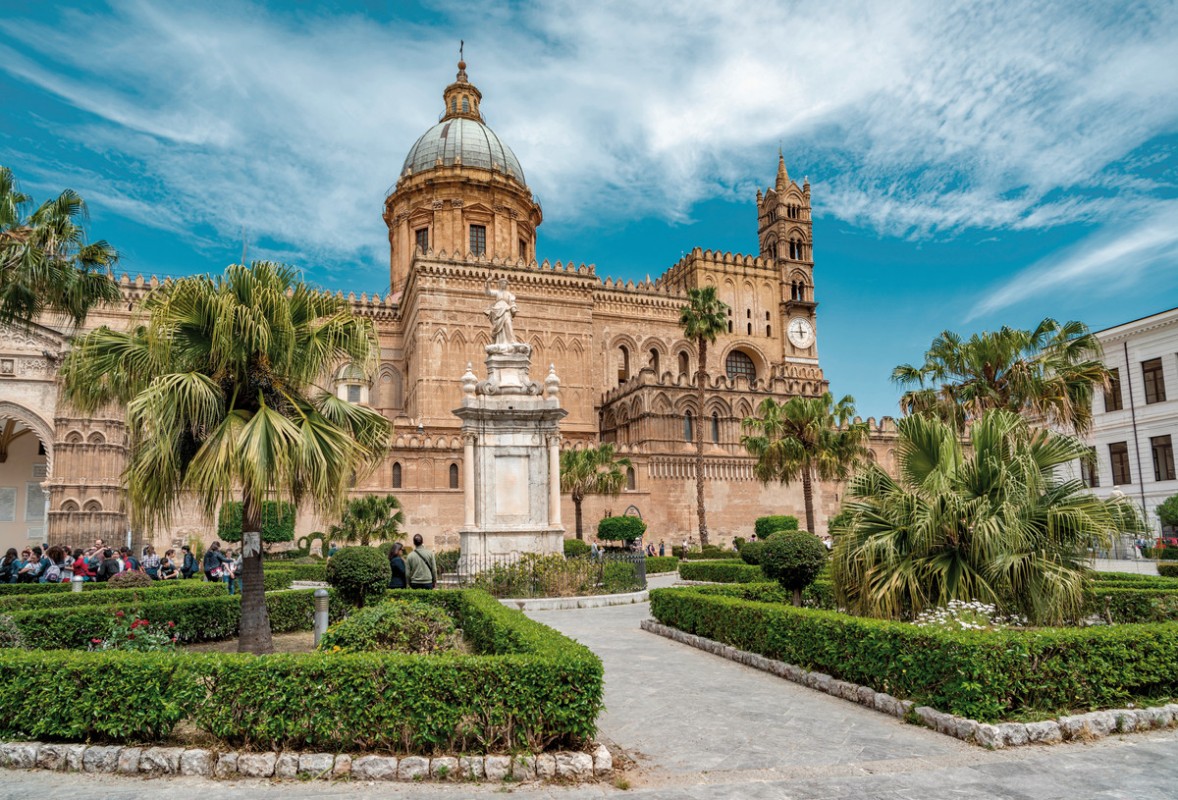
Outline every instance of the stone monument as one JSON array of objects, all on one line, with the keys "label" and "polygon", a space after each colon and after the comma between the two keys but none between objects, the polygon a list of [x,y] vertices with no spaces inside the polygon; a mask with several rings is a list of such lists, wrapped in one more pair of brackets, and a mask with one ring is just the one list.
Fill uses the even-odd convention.
[{"label": "stone monument", "polygon": [[474,570],[527,553],[552,554],[563,552],[564,531],[560,510],[560,420],[568,413],[560,407],[559,392],[560,382],[552,364],[543,385],[530,379],[531,347],[515,340],[513,319],[517,312],[515,298],[502,277],[494,288],[488,281],[486,292],[494,301],[487,310],[494,341],[485,347],[487,378],[480,382],[469,363],[461,380],[463,403],[453,413],[462,420],[465,514],[460,536],[462,559],[459,570]]}]

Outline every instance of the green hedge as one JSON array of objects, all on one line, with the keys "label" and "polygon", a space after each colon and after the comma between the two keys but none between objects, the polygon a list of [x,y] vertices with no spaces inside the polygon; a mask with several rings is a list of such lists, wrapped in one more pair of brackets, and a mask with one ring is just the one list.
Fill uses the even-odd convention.
[{"label": "green hedge", "polygon": [[1178,562],[1161,562],[1157,564],[1158,576],[1167,577],[1178,578]]},{"label": "green hedge", "polygon": [[680,561],[672,556],[656,557],[647,556],[646,561],[646,572],[648,575],[672,572],[677,571]]},{"label": "green hedge", "polygon": [[1103,583],[1113,582],[1118,583],[1154,583],[1164,586],[1170,586],[1178,589],[1178,578],[1147,574],[1115,572],[1097,572],[1092,575],[1096,582]]},{"label": "green hedge", "polygon": [[953,632],[896,622],[852,617],[838,613],[737,599],[690,589],[656,589],[651,592],[652,614],[662,623],[721,642],[960,715],[988,722],[1023,715],[1054,714],[1076,709],[1123,707],[1128,703],[1155,704],[1178,696],[1178,624],[1124,625],[1076,629],[1041,628],[1025,631]]},{"label": "green hedge", "polygon": [[309,581],[326,582],[326,563],[314,564],[297,564],[281,562],[264,562],[264,573],[282,574],[289,577],[290,581]]},{"label": "green hedge", "polygon": [[44,593],[21,597],[8,596],[0,598],[0,613],[47,608],[60,608],[93,605],[115,605],[133,602],[136,598],[154,600],[177,600],[182,598],[227,595],[226,585],[195,581],[177,581],[141,589],[107,589],[79,592]]},{"label": "green hedge", "polygon": [[[775,582],[757,582],[755,583],[738,583],[725,585],[692,587],[705,594],[762,602],[792,604],[792,593],[783,589]],[[836,609],[833,584],[828,580],[818,579],[803,590],[803,605],[810,608],[832,610]]]},{"label": "green hedge", "polygon": [[602,664],[591,651],[478,591],[414,592],[413,599],[440,605],[452,613],[479,655],[416,656],[379,653],[343,654],[281,654],[262,658],[233,654],[161,654],[4,651],[0,656],[0,737],[11,739],[144,741],[165,738],[181,719],[235,747],[412,753],[511,751],[552,747],[580,747],[592,739],[602,704]]},{"label": "green hedge", "polygon": [[[237,633],[240,619],[240,595],[167,600],[152,599],[137,603],[131,596],[125,602],[60,609],[39,609],[13,613],[11,617],[22,632],[26,646],[31,649],[86,649],[92,638],[104,637],[110,626],[110,618],[115,611],[134,612],[149,620],[175,622],[177,634],[184,643],[211,641],[234,637]],[[311,629],[313,620],[313,589],[273,593],[266,594],[272,632],[280,633]],[[341,618],[345,612],[343,604],[332,594],[333,618]]]},{"label": "green hedge", "polygon": [[735,550],[728,550],[710,546],[705,550],[689,550],[686,554],[681,557],[685,560],[732,560],[740,557]]},{"label": "green hedge", "polygon": [[705,581],[723,583],[758,583],[767,580],[759,566],[749,565],[738,559],[729,559],[724,561],[682,562],[679,566],[679,575],[684,580]]},{"label": "green hedge", "polygon": [[1137,586],[1112,586],[1098,584],[1091,590],[1087,606],[1087,612],[1117,624],[1178,621],[1178,591],[1168,588],[1144,588]]}]

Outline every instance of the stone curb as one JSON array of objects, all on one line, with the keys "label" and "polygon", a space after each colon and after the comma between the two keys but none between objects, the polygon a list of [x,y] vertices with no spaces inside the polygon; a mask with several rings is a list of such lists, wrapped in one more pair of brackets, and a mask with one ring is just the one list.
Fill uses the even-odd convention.
[{"label": "stone curb", "polygon": [[1178,704],[1147,708],[1098,711],[1032,723],[1010,722],[989,724],[939,711],[927,706],[917,706],[911,701],[899,699],[871,688],[836,679],[829,675],[808,671],[794,665],[737,649],[719,642],[679,630],[648,619],[639,624],[644,630],[852,702],[988,749],[1000,749],[1035,744],[1051,744],[1064,741],[1091,740],[1112,734],[1168,728],[1178,725]]},{"label": "stone curb", "polygon": [[649,600],[649,590],[643,590],[635,593],[555,598],[537,598],[499,599],[502,605],[523,611],[540,611],[599,608],[603,607],[644,603]]},{"label": "stone curb", "polygon": [[518,781],[553,780],[580,782],[608,776],[613,770],[612,755],[604,745],[596,744],[592,752],[568,752],[510,755],[420,757],[283,752],[217,752],[205,749],[45,743],[37,742],[0,742],[0,768],[105,773],[151,777],[171,775],[224,779],[254,778],[391,781],[502,781],[512,777]]}]

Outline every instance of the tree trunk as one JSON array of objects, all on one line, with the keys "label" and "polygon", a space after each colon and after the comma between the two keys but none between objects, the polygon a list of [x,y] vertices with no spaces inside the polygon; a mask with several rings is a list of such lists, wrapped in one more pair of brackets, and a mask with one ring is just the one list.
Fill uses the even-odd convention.
[{"label": "tree trunk", "polygon": [[[238,652],[261,655],[274,652],[269,616],[265,600],[263,577],[262,551],[259,540],[256,552],[244,557],[241,578],[241,611]],[[242,519],[242,540],[243,554],[246,554],[246,532],[262,531],[261,510],[246,492],[243,496]]]},{"label": "tree trunk", "polygon": [[573,499],[575,510],[575,525],[576,539],[583,540],[582,517],[582,502],[583,498],[573,495],[572,499]]},{"label": "tree trunk", "polygon": [[697,397],[698,401],[697,416],[695,422],[696,456],[695,462],[697,511],[701,548],[709,545],[704,500],[704,465],[703,450],[704,444],[703,431],[706,367],[707,341],[701,337],[698,341],[699,364],[697,374]]},{"label": "tree trunk", "polygon": [[793,591],[793,605],[796,607],[802,607],[802,590],[795,588]]},{"label": "tree trunk", "polygon": [[817,535],[815,528],[814,508],[813,503],[812,481],[809,467],[804,466],[802,472],[802,477],[804,501],[807,530],[809,533]]}]

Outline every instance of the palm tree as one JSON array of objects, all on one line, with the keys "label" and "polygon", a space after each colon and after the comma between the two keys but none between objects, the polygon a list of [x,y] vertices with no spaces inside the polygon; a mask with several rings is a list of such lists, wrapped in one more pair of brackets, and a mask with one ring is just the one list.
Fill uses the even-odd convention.
[{"label": "palm tree", "polygon": [[375,465],[388,449],[392,425],[375,411],[342,400],[316,383],[346,362],[372,372],[379,351],[371,321],[354,316],[345,300],[313,290],[297,280],[295,269],[258,261],[253,266],[231,265],[222,277],[195,276],[164,284],[144,301],[142,323],[126,332],[102,327],[82,337],[68,355],[61,370],[66,398],[85,413],[112,401],[124,404],[130,440],[125,480],[132,516],[139,525],[167,524],[180,498],[195,497],[211,518],[222,501],[241,499],[244,559],[240,651],[258,653],[273,651],[265,602],[260,537],[262,501],[277,498],[296,504],[307,500],[323,514],[338,514],[355,474]]},{"label": "palm tree", "polygon": [[1095,389],[1109,386],[1109,372],[1101,362],[1102,350],[1099,342],[1081,322],[1070,321],[1062,325],[1048,317],[1032,331],[1004,327],[994,333],[982,332],[966,340],[947,330],[934,339],[920,367],[907,364],[896,366],[891,379],[908,390],[901,399],[901,407],[906,414],[923,414],[955,423],[959,431],[989,409],[1004,409],[1081,434],[1090,429],[1092,422],[1092,400]]},{"label": "palm tree", "polygon": [[55,199],[47,201],[25,216],[33,201],[31,197],[20,192],[10,169],[0,165],[0,324],[28,324],[46,312],[61,313],[75,326],[81,325],[92,308],[100,303],[117,301],[121,294],[109,271],[119,258],[116,252],[105,240],[87,244],[81,222],[86,219],[86,204],[73,190],[65,190]]},{"label": "palm tree", "polygon": [[849,519],[835,546],[832,570],[839,604],[855,614],[909,620],[925,609],[945,606],[951,599],[996,604],[1003,614],[1019,613],[1035,624],[1057,624],[1079,618],[1089,573],[1084,563],[1088,547],[1108,540],[1112,532],[1141,530],[1142,525],[1131,503],[1122,498],[1103,501],[1088,493],[1079,480],[1064,478],[1056,468],[1086,453],[1083,441],[1047,430],[1034,430],[1018,415],[1005,409],[984,412],[970,427],[970,447],[964,447],[955,426],[940,420],[914,416],[899,421],[898,480],[871,463],[851,480],[845,498]]},{"label": "palm tree", "polygon": [[632,465],[628,458],[615,458],[614,444],[604,443],[597,447],[578,450],[566,450],[561,453],[560,463],[561,473],[560,479],[562,492],[571,494],[575,509],[575,527],[577,540],[583,539],[582,503],[586,495],[593,494],[618,495],[626,482],[626,470]]},{"label": "palm tree", "polygon": [[708,545],[708,534],[704,502],[703,435],[703,416],[705,383],[707,374],[707,347],[709,343],[714,343],[718,335],[727,329],[727,314],[729,307],[717,297],[715,286],[706,286],[700,289],[688,289],[688,304],[682,307],[679,322],[686,338],[696,340],[698,360],[696,376],[698,417],[695,421],[694,432],[696,443],[696,461],[695,466],[698,523],[701,547]]},{"label": "palm tree", "polygon": [[768,398],[759,405],[756,416],[744,419],[743,426],[748,433],[742,436],[741,443],[757,461],[754,472],[763,483],[776,480],[786,484],[801,478],[808,532],[816,533],[813,497],[813,480],[845,480],[852,467],[866,455],[867,423],[854,421],[854,400],[848,394],[835,404],[829,392],[819,397],[794,396],[782,404]]},{"label": "palm tree", "polygon": [[339,524],[331,526],[329,533],[330,539],[347,543],[357,542],[361,546],[368,546],[373,542],[396,541],[404,536],[399,525],[404,521],[400,503],[394,495],[368,495],[349,500]]}]

